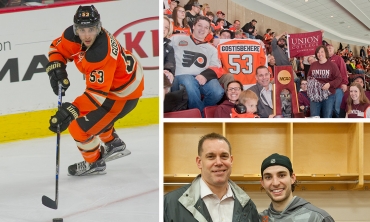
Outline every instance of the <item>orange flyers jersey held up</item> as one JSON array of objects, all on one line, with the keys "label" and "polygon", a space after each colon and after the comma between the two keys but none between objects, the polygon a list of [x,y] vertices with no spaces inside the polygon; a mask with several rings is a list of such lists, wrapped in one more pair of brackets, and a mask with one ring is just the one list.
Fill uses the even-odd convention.
[{"label": "orange flyers jersey held up", "polygon": [[267,66],[267,60],[265,52],[260,40],[244,39],[221,40],[219,44],[217,48],[219,57],[222,63],[223,68],[225,73],[229,73],[234,74],[234,79],[239,81],[245,86],[256,84],[255,71],[257,67],[262,65]]},{"label": "orange flyers jersey held up", "polygon": [[141,65],[131,53],[123,48],[117,40],[109,32],[102,28],[101,33],[97,36],[93,45],[89,48],[83,46],[79,37],[74,34],[72,25],[64,31],[63,35],[53,41],[50,47],[49,56],[49,61],[60,61],[65,64],[69,61],[73,61],[80,72],[85,75],[86,85],[85,95],[91,100],[101,105],[107,97],[116,100],[124,100],[135,99],[141,97],[144,86],[144,78]]}]

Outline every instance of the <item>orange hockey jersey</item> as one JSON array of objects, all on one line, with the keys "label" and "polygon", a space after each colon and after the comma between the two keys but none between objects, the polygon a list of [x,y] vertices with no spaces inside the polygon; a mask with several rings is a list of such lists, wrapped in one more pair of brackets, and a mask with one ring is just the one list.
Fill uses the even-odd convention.
[{"label": "orange hockey jersey", "polygon": [[49,57],[49,61],[60,61],[65,64],[69,61],[73,61],[80,72],[85,75],[86,85],[85,93],[81,96],[85,99],[92,100],[99,105],[103,103],[106,97],[115,100],[126,100],[135,99],[141,97],[144,86],[144,80],[143,71],[141,66],[132,53],[124,49],[111,33],[102,28],[101,32],[96,38],[94,43],[90,48],[86,48],[81,42],[80,38],[73,33],[73,26],[69,26],[60,37],[54,40],[50,46]]},{"label": "orange hockey jersey", "polygon": [[263,46],[259,40],[245,39],[234,39],[230,40],[222,40],[218,46],[218,54],[222,64],[225,73],[229,73],[234,74],[234,79],[240,81],[246,88],[254,84],[256,84],[255,71],[257,67],[263,65],[267,66],[267,59],[264,50]]}]

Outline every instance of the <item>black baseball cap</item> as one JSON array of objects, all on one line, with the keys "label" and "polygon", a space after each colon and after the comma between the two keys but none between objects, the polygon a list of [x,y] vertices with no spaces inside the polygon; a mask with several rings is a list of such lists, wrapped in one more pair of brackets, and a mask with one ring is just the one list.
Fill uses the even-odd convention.
[{"label": "black baseball cap", "polygon": [[364,81],[362,82],[365,82],[364,77],[361,75],[359,75],[355,77],[351,80],[354,81],[359,78],[360,78]]},{"label": "black baseball cap", "polygon": [[195,2],[194,1],[193,6],[199,7],[198,6],[202,8],[202,6],[199,2]]},{"label": "black baseball cap", "polygon": [[281,155],[277,153],[275,153],[263,160],[261,167],[261,176],[262,176],[265,169],[271,166],[279,165],[280,166],[286,167],[289,171],[291,174],[293,171],[292,165],[290,160],[287,156]]}]

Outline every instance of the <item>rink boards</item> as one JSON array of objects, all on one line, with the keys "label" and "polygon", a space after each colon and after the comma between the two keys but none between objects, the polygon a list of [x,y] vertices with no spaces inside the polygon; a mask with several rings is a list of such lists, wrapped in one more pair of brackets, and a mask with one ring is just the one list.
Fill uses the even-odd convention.
[{"label": "rink boards", "polygon": [[[22,10],[1,14],[3,22],[0,40],[0,142],[47,136],[53,135],[48,129],[50,115],[55,113],[57,105],[57,98],[52,91],[45,68],[47,62],[47,55],[51,42],[62,34],[65,29],[72,24],[74,14],[79,4],[60,7],[42,7],[32,10]],[[139,6],[140,2],[134,2],[128,7],[124,1],[107,1],[94,4],[100,13],[103,26],[116,37],[123,47],[133,52],[144,68],[145,84],[145,89],[136,108],[124,118],[117,122],[116,127],[126,127],[158,124],[159,109],[158,104],[158,81],[159,47],[158,10],[152,10],[158,8],[158,2],[148,1],[149,6],[144,8]],[[73,63],[67,63],[67,70],[71,85],[62,101],[71,102],[78,96],[82,94],[85,88],[85,80]],[[140,8],[140,10],[132,10],[132,8]]]}]

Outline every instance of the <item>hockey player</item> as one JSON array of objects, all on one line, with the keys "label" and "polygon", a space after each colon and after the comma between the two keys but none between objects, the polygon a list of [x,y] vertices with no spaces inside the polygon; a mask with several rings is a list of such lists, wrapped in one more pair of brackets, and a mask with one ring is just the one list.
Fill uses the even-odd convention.
[{"label": "hockey player", "polygon": [[86,88],[83,94],[77,97],[72,103],[68,102],[63,103],[60,108],[50,120],[50,130],[56,133],[58,124],[61,132],[68,129],[85,161],[68,166],[68,174],[76,176],[102,173],[106,167],[106,162],[127,155],[131,153],[115,131],[114,124],[117,120],[123,117],[135,108],[144,88],[144,79],[141,66],[131,53],[123,48],[113,35],[103,28],[100,19],[100,15],[92,4],[91,6],[79,6],[74,16],[74,24],[66,29],[61,36],[52,42],[49,52],[49,61],[46,70],[49,76],[51,86],[55,94],[58,94],[58,84],[62,84],[62,96],[70,85],[65,65],[69,61],[73,61],[86,80]]},{"label": "hockey player", "polygon": [[313,222],[334,222],[334,219],[325,211],[313,205],[302,198],[292,195],[296,185],[296,177],[294,173],[290,159],[288,157],[274,153],[264,160],[261,165],[261,184],[272,201],[269,208],[260,213],[261,219],[262,222],[277,222],[290,221]]}]

